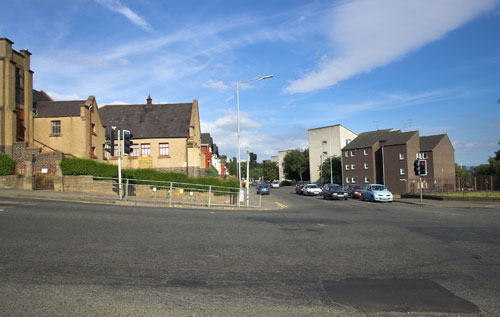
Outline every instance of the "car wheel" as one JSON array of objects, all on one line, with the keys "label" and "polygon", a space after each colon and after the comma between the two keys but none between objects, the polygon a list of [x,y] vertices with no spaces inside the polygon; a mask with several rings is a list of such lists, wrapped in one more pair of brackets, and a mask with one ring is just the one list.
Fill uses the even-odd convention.
[{"label": "car wheel", "polygon": [[361,197],[362,201],[365,201],[365,198],[363,194]]},{"label": "car wheel", "polygon": [[348,200],[347,196],[346,198],[345,196],[345,200]]}]

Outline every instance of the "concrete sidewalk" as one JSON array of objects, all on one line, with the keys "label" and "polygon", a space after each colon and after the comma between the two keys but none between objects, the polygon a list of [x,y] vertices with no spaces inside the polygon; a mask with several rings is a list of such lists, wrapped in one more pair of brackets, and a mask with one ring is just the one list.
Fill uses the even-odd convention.
[{"label": "concrete sidewalk", "polygon": [[395,202],[429,206],[451,208],[456,208],[479,209],[489,209],[500,210],[500,201],[498,200],[445,200],[427,199],[423,199],[421,203],[419,198],[398,198],[393,200]]},{"label": "concrete sidewalk", "polygon": [[111,199],[102,199],[91,197],[86,197],[84,198],[82,193],[74,192],[63,192],[48,190],[29,190],[7,189],[0,189],[0,197],[18,197],[49,200],[66,201],[85,203],[112,204],[126,206],[136,206],[155,207],[170,208],[201,209],[243,210],[277,210],[285,208],[287,207],[282,204],[277,203],[269,197],[270,195],[262,197],[262,207],[247,207],[242,205],[241,207],[225,206],[214,206],[210,207],[202,205],[185,204],[177,203],[170,205],[168,203],[156,202],[123,201]]}]

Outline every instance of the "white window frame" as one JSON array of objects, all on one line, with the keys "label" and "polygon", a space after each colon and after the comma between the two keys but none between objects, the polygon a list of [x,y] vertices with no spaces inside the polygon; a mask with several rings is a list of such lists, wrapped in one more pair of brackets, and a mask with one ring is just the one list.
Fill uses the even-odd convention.
[{"label": "white window frame", "polygon": [[356,165],[355,164],[351,164],[351,170],[355,170]]},{"label": "white window frame", "polygon": [[364,179],[365,183],[369,183],[369,177],[365,177]]},{"label": "white window frame", "polygon": [[139,155],[139,144],[132,144],[130,147],[132,151],[129,155],[129,157],[138,157]]},{"label": "white window frame", "polygon": [[349,157],[349,151],[345,151],[345,157]]},{"label": "white window frame", "polygon": [[368,154],[368,150],[366,149],[364,149],[364,155],[367,156]]},{"label": "white window frame", "polygon": [[351,150],[353,151],[350,151],[350,156],[353,157],[355,156],[355,150]]},{"label": "white window frame", "polygon": [[405,158],[405,154],[403,153],[399,153],[399,158],[400,160],[404,160]]},{"label": "white window frame", "polygon": [[141,156],[151,156],[151,143],[141,143],[140,152]]},{"label": "white window frame", "polygon": [[368,169],[369,167],[368,163],[364,163],[364,169]]},{"label": "white window frame", "polygon": [[354,177],[352,177],[351,180],[352,183],[356,183],[356,178]]},{"label": "white window frame", "polygon": [[346,182],[348,185],[349,181],[349,177],[346,177]]},{"label": "white window frame", "polygon": [[345,166],[345,170],[348,171],[350,166],[351,165],[347,164]]},{"label": "white window frame", "polygon": [[170,147],[168,142],[161,142],[163,143],[159,143],[159,154],[161,157],[165,157],[169,156],[169,153]]}]

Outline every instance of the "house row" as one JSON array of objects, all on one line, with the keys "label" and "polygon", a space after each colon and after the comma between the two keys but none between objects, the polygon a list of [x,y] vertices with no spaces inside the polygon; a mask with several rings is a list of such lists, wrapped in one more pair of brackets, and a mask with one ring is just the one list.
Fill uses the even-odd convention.
[{"label": "house row", "polygon": [[[426,136],[420,137],[418,131],[401,132],[388,129],[361,133],[351,142],[342,148],[342,155],[343,185],[355,183],[360,184],[376,183],[385,185],[393,192],[399,194],[417,192],[423,184],[424,190],[435,190],[442,191],[455,190],[455,168],[454,149],[451,142],[446,134]],[[427,160],[428,174],[420,181],[420,177],[415,175],[414,168],[414,163],[418,158]]]},{"label": "house row", "polygon": [[5,38],[0,38],[0,121],[0,151],[12,153],[14,145],[24,143],[43,152],[61,152],[69,156],[94,159],[98,161],[107,161],[117,165],[117,153],[108,153],[105,148],[110,139],[111,129],[131,131],[133,138],[132,153],[122,159],[122,168],[152,168],[164,171],[184,172],[191,176],[204,175],[204,171],[214,165],[222,175],[224,163],[218,159],[218,150],[209,134],[210,143],[203,145],[200,125],[198,101],[183,103],[166,103],[154,104],[149,95],[145,104],[106,105],[99,108],[95,96],[89,96],[86,100],[54,101],[45,92],[33,90],[33,72],[30,68],[30,54],[27,50],[15,51],[12,47],[13,42]]}]

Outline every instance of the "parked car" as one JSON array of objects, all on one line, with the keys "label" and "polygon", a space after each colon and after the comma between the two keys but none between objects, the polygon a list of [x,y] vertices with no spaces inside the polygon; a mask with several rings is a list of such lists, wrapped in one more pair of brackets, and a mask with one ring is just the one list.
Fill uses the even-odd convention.
[{"label": "parked car", "polygon": [[279,181],[274,181],[272,182],[271,183],[271,187],[274,188],[279,188],[280,186]]},{"label": "parked car", "polygon": [[266,183],[267,184],[259,184],[257,187],[257,194],[266,195],[266,194],[270,194],[271,188],[270,190],[270,185]]},{"label": "parked car", "polygon": [[393,195],[384,185],[376,184],[369,184],[367,185],[366,185],[362,193],[362,200],[379,201],[383,201],[392,202],[393,200]]},{"label": "parked car", "polygon": [[323,186],[322,193],[324,199],[343,199],[347,200],[348,199],[348,195],[347,193],[340,185],[336,184],[327,184]]},{"label": "parked car", "polygon": [[347,195],[351,198],[361,198],[363,189],[364,189],[363,186],[362,186],[358,184],[349,184],[344,187],[344,190],[349,194]]},{"label": "parked car", "polygon": [[321,187],[316,184],[307,184],[302,188],[303,195],[309,196],[316,195],[320,195],[318,194],[322,191]]},{"label": "parked car", "polygon": [[298,183],[297,185],[296,183],[295,191],[296,189],[296,194],[303,194],[303,188],[305,184],[303,183]]}]

